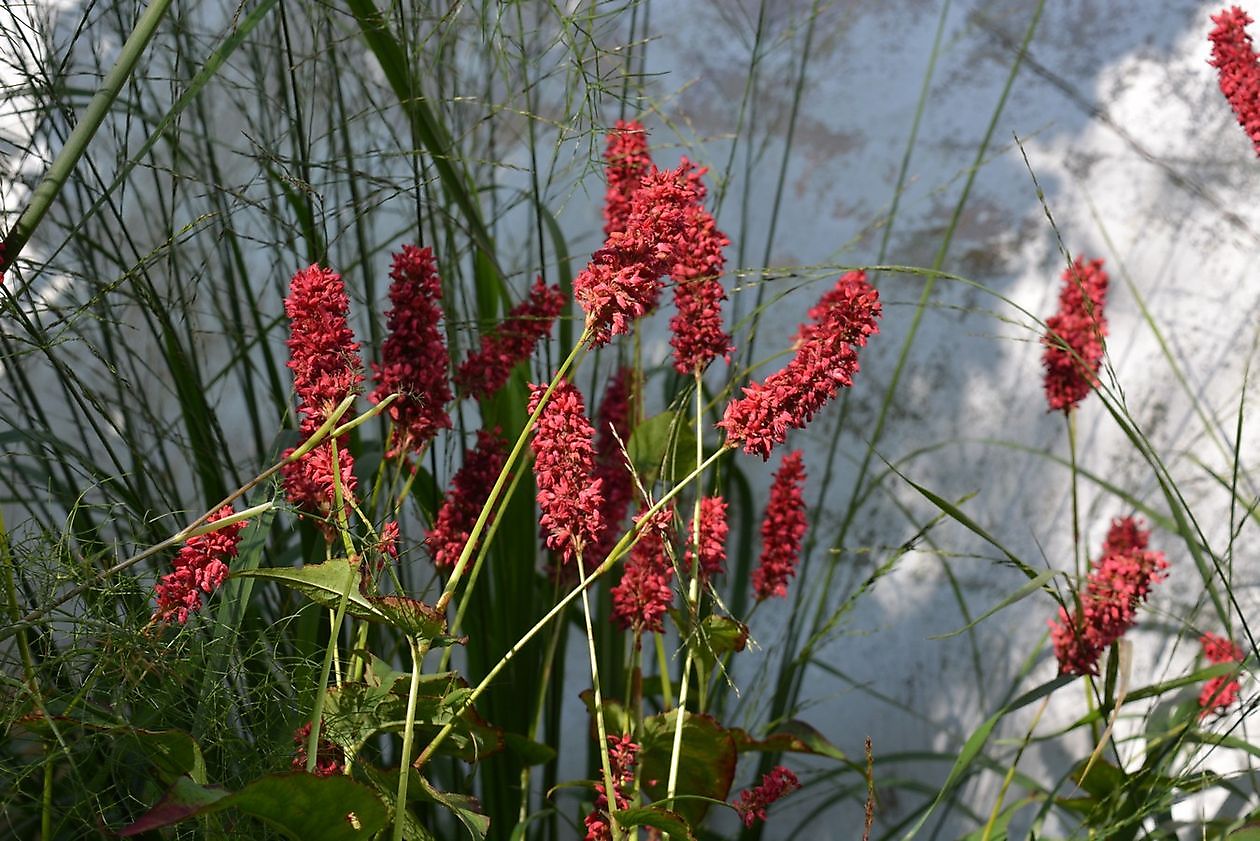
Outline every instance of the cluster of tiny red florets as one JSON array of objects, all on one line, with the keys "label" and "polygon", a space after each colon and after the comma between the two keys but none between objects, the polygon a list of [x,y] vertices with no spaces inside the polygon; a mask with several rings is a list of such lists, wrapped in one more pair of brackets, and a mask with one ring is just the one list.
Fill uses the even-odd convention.
[{"label": "cluster of tiny red florets", "polygon": [[1046,320],[1047,331],[1042,341],[1045,346],[1043,358],[1045,393],[1050,410],[1072,411],[1090,392],[1098,381],[1098,373],[1104,353],[1103,338],[1107,332],[1104,308],[1109,280],[1101,259],[1087,261],[1080,257],[1064,272],[1058,312]]},{"label": "cluster of tiny red florets", "polygon": [[[1199,705],[1202,709],[1201,716],[1206,716],[1214,712],[1224,712],[1236,703],[1240,697],[1241,687],[1239,680],[1232,675],[1221,675],[1208,680],[1202,688],[1199,697]],[[1202,635],[1200,640],[1204,656],[1211,664],[1232,663],[1241,663],[1246,657],[1242,648],[1230,639],[1207,632]]]},{"label": "cluster of tiny red florets", "polygon": [[[609,736],[607,741],[609,746],[609,761],[617,810],[624,810],[630,806],[627,794],[633,783],[639,747],[629,736]],[[608,800],[603,782],[598,780],[595,784],[596,794],[595,809],[585,817],[586,834],[585,841],[612,841],[611,827],[608,812]]]},{"label": "cluster of tiny red florets", "polygon": [[374,379],[378,384],[369,397],[375,403],[394,393],[401,394],[387,409],[395,424],[390,454],[419,450],[443,429],[452,427],[446,406],[453,397],[448,377],[449,362],[445,342],[440,328],[442,288],[431,249],[407,245],[393,256],[389,296],[392,307],[385,315],[389,333],[381,348],[381,363],[373,365]]},{"label": "cluster of tiny red florets", "polygon": [[605,222],[604,231],[606,236],[615,231],[624,231],[630,214],[631,198],[643,179],[654,167],[648,150],[647,137],[644,127],[637,121],[618,120],[613,130],[608,134],[605,154],[607,186],[604,209]]},{"label": "cluster of tiny red florets", "polygon": [[674,284],[674,297],[676,312],[670,322],[675,369],[685,375],[705,368],[717,356],[729,359],[732,348],[731,338],[724,328],[721,304],[727,297],[720,279],[725,267],[724,249],[730,242],[727,236],[717,228],[713,215],[703,207],[707,191],[701,178],[707,169],[697,169],[684,158],[680,164],[692,185],[693,203],[687,210],[684,236],[671,273]]},{"label": "cluster of tiny red florets", "polygon": [[753,571],[752,582],[754,594],[759,601],[772,597],[786,597],[788,578],[794,576],[799,562],[802,540],[807,528],[803,487],[806,478],[801,451],[797,450],[789,453],[784,457],[771,485],[769,500],[761,528],[762,546],[759,567]]},{"label": "cluster of tiny red florets", "polygon": [[[341,277],[329,269],[313,264],[293,275],[284,309],[290,321],[289,358],[287,365],[294,373],[294,389],[299,401],[300,431],[304,440],[322,426],[332,410],[362,382],[359,347],[348,324],[348,300]],[[327,516],[331,511],[335,497],[332,464],[332,441],[324,441],[297,461],[285,465],[282,472],[286,494],[290,501],[301,508]],[[354,492],[353,457],[343,445],[344,438],[338,441],[337,459],[344,494],[350,495]],[[296,449],[291,447],[283,453],[286,458]]]},{"label": "cluster of tiny red florets", "polygon": [[[239,533],[247,526],[247,521],[240,521],[188,539],[178,552],[172,563],[172,571],[162,576],[156,587],[157,607],[153,617],[156,621],[175,621],[185,624],[190,613],[199,610],[202,604],[202,594],[210,594],[221,586],[229,571],[227,563],[238,554]],[[207,522],[212,523],[230,516],[232,512],[231,506],[224,506],[209,517]]]},{"label": "cluster of tiny red florets", "polygon": [[644,632],[664,633],[663,618],[672,603],[673,593],[671,585],[673,570],[665,548],[673,518],[673,509],[667,506],[656,513],[642,528],[642,532],[630,552],[620,582],[611,589],[612,619],[623,628],[640,634]]},{"label": "cluster of tiny red florets", "polygon": [[450,487],[427,538],[435,566],[440,569],[452,568],[463,551],[482,508],[506,461],[506,442],[496,431],[482,429],[477,432],[477,444],[465,452],[463,464],[452,478]]},{"label": "cluster of tiny red florets", "polygon": [[784,766],[777,766],[764,776],[759,786],[741,792],[739,799],[733,804],[746,827],[751,827],[757,820],[766,821],[768,807],[775,802],[802,787],[795,774]]},{"label": "cluster of tiny red florets", "polygon": [[480,399],[491,396],[505,384],[514,368],[529,357],[537,343],[549,335],[552,325],[563,309],[564,299],[557,285],[547,286],[540,275],[531,288],[527,299],[511,309],[504,321],[481,337],[479,350],[471,354],[456,370],[455,382],[460,394]]},{"label": "cluster of tiny red florets", "polygon": [[1104,544],[1102,555],[1093,564],[1084,592],[1079,595],[1079,607],[1070,615],[1065,608],[1060,608],[1058,621],[1050,620],[1051,635],[1061,674],[1097,674],[1097,662],[1104,650],[1119,639],[1135,623],[1137,607],[1148,599],[1151,586],[1165,578],[1168,565],[1163,553],[1148,550],[1149,534],[1134,517],[1114,520]]},{"label": "cluster of tiny red florets", "polygon": [[574,297],[584,311],[592,346],[603,346],[615,335],[628,332],[633,322],[657,306],[662,288],[661,277],[670,272],[683,245],[682,239],[686,231],[687,210],[694,205],[694,186],[680,167],[674,170],[654,171],[646,175],[632,196],[625,229],[612,231],[601,248],[594,253],[589,264],[573,281]]},{"label": "cluster of tiny red florets", "polygon": [[742,445],[746,453],[757,453],[767,460],[775,445],[783,442],[790,430],[803,428],[826,403],[835,397],[841,387],[850,387],[858,370],[858,350],[877,329],[877,320],[883,314],[877,291],[867,282],[864,272],[851,272],[843,276],[811,312],[817,314],[813,324],[801,327],[802,339],[793,360],[783,369],[771,375],[762,383],[755,382],[743,388],[743,396],[729,403],[718,426],[725,429],[728,445]]},{"label": "cluster of tiny red florets", "polygon": [[595,453],[596,462],[595,475],[601,482],[603,505],[600,513],[602,528],[597,540],[583,554],[588,567],[601,563],[620,537],[622,525],[633,501],[634,491],[632,476],[627,466],[623,446],[628,444],[632,425],[631,406],[631,393],[634,373],[631,367],[620,367],[608,381],[600,403],[597,418]]},{"label": "cluster of tiny red florets", "polygon": [[1218,70],[1220,88],[1252,142],[1256,152],[1260,156],[1260,56],[1254,49],[1251,37],[1244,28],[1253,21],[1240,7],[1234,6],[1213,16],[1212,20],[1216,25],[1209,36],[1212,46],[1211,65]]},{"label": "cluster of tiny red florets", "polygon": [[[692,527],[693,531],[688,537],[693,537],[697,528],[699,532],[698,555],[700,576],[705,580],[725,572],[726,550],[726,541],[729,530],[727,519],[727,502],[720,496],[702,497],[700,504],[698,523],[693,518]],[[683,570],[691,570],[696,554],[689,547],[683,561]]]},{"label": "cluster of tiny red florets", "polygon": [[[560,554],[564,565],[580,554],[598,538],[602,527],[602,481],[594,476],[593,430],[587,417],[581,393],[570,383],[561,380],[556,386],[535,425],[532,446],[535,457],[534,469],[541,526],[548,548]],[[530,383],[529,411],[533,414],[546,390],[545,386]]]},{"label": "cluster of tiny red florets", "polygon": [[[343,773],[345,756],[344,750],[334,743],[321,737],[319,740],[316,761],[311,773],[320,777],[330,777]],[[293,740],[296,746],[292,766],[296,770],[305,771],[308,757],[307,746],[311,730],[311,723],[307,721],[293,733]]]}]

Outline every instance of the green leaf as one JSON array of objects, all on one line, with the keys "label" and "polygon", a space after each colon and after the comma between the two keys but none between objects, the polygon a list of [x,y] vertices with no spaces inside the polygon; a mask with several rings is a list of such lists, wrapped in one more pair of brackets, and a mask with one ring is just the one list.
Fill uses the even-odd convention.
[{"label": "green leaf", "polygon": [[676,841],[695,841],[695,837],[686,821],[676,812],[657,806],[645,806],[616,811],[615,816],[623,828],[638,826],[652,827],[671,837]]},{"label": "green leaf", "polygon": [[695,469],[695,432],[685,417],[678,413],[666,411],[645,420],[634,429],[627,444],[627,452],[645,487],[650,487],[659,479],[670,480],[686,476]]},{"label": "green leaf", "polygon": [[748,637],[747,627],[733,618],[711,614],[702,619],[700,625],[700,633],[694,636],[691,643],[694,651],[706,670],[712,669],[724,655],[744,650]]},{"label": "green leaf", "polygon": [[381,801],[368,787],[340,775],[325,778],[302,773],[263,776],[233,795],[222,788],[199,785],[187,777],[181,778],[161,802],[138,820],[117,834],[126,837],[172,825],[192,817],[234,808],[265,822],[297,841],[319,838],[323,841],[366,841],[386,826],[387,813]]},{"label": "green leaf", "polygon": [[731,731],[738,751],[743,752],[753,751],[770,753],[791,752],[824,756],[840,761],[862,773],[865,769],[853,762],[839,749],[832,744],[818,731],[807,723],[797,720],[789,720],[771,732],[763,739],[757,740],[741,729]]},{"label": "green leaf", "polygon": [[928,637],[933,640],[945,639],[965,633],[983,621],[1009,606],[1042,589],[1049,580],[1060,573],[1054,570],[1045,570],[994,606],[966,625],[954,631]]},{"label": "green leaf", "polygon": [[388,624],[410,635],[427,640],[438,646],[454,644],[455,640],[444,636],[446,620],[431,607],[414,599],[397,596],[366,596],[359,591],[357,584],[358,571],[348,568],[346,559],[335,559],[319,564],[308,564],[301,567],[287,567],[244,570],[232,573],[233,577],[256,578],[278,582],[302,593],[319,605],[336,610],[347,585],[347,575],[353,576],[347,602],[347,612],[352,616],[374,622]]},{"label": "green leaf", "polygon": [[[679,763],[676,793],[680,795],[698,795],[721,801],[726,801],[733,779],[738,759],[735,738],[710,716],[686,712],[683,721],[682,749]],[[644,791],[655,801],[666,797],[670,760],[678,709],[644,718],[640,763]],[[699,826],[711,804],[697,799],[672,803],[672,808],[692,826]]]},{"label": "green leaf", "polygon": [[440,791],[421,775],[413,771],[408,791],[415,790],[416,795],[422,799],[428,799],[443,806],[452,812],[476,839],[484,839],[489,831],[490,819],[484,813],[478,800],[474,796],[455,794]]},{"label": "green leaf", "polygon": [[508,732],[504,734],[504,742],[507,750],[518,758],[525,766],[543,765],[556,757],[557,753],[555,749],[549,745],[541,743],[522,735]]}]

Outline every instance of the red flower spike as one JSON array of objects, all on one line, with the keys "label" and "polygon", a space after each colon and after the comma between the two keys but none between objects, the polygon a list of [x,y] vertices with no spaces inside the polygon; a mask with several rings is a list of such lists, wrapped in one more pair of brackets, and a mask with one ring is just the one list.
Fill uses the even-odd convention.
[{"label": "red flower spike", "polygon": [[802,429],[824,405],[836,396],[842,387],[850,387],[858,370],[858,351],[878,329],[877,325],[882,309],[876,290],[870,286],[863,272],[851,272],[843,276],[811,312],[819,314],[816,322],[800,327],[801,339],[795,358],[783,369],[771,375],[762,383],[754,382],[743,388],[743,397],[730,401],[718,426],[725,430],[728,445],[742,445],[745,452],[768,459],[773,447],[785,440],[790,429]]},{"label": "red flower spike", "polygon": [[1101,259],[1087,261],[1080,257],[1064,272],[1058,312],[1046,320],[1047,331],[1042,341],[1045,348],[1043,355],[1044,385],[1049,410],[1071,412],[1090,392],[1098,382],[1098,373],[1104,353],[1103,338],[1107,333],[1104,306],[1109,281]]},{"label": "red flower spike", "polygon": [[1080,607],[1070,615],[1060,607],[1058,620],[1050,620],[1051,635],[1061,674],[1097,674],[1097,662],[1104,650],[1119,639],[1135,624],[1137,607],[1148,599],[1151,585],[1166,578],[1167,561],[1162,553],[1148,550],[1149,531],[1141,529],[1139,521],[1130,517],[1114,520],[1104,545],[1103,553],[1093,564],[1084,592],[1080,595]]},{"label": "red flower spike", "polygon": [[529,357],[537,343],[549,335],[553,323],[563,309],[564,299],[557,285],[547,286],[539,275],[531,288],[528,298],[511,309],[503,322],[482,336],[479,350],[468,357],[456,371],[455,382],[460,394],[482,400],[492,395],[506,384],[513,369]]},{"label": "red flower spike", "polygon": [[[358,345],[348,325],[348,301],[340,275],[328,269],[313,264],[293,275],[285,305],[286,314],[290,321],[290,337],[286,343],[291,353],[287,366],[294,371],[294,389],[299,401],[300,431],[303,441],[324,424],[330,412],[358,387],[363,379]],[[288,464],[281,470],[287,499],[300,508],[326,516],[332,509],[334,498],[331,463],[331,443],[326,441],[295,463]],[[354,492],[353,457],[343,445],[344,438],[338,441],[338,461],[345,493]],[[290,448],[283,453],[286,458],[296,448]]]},{"label": "red flower spike", "polygon": [[631,550],[620,581],[611,591],[612,607],[612,619],[625,631],[664,633],[663,618],[672,603],[673,595],[671,584],[673,569],[665,550],[673,517],[673,509],[667,506],[657,513],[645,527]]},{"label": "red flower spike", "polygon": [[633,322],[656,307],[663,284],[659,279],[671,271],[678,255],[685,246],[687,211],[695,202],[695,187],[682,167],[674,170],[654,171],[645,176],[632,197],[625,230],[612,230],[603,246],[592,255],[591,263],[573,280],[574,297],[585,312],[592,346],[603,346],[615,335],[628,332]]},{"label": "red flower spike", "polygon": [[[1211,679],[1204,684],[1199,695],[1200,717],[1206,717],[1213,713],[1223,713],[1239,701],[1241,690],[1241,686],[1238,679],[1229,675],[1221,675]],[[1200,639],[1204,656],[1211,664],[1232,663],[1241,663],[1245,658],[1245,651],[1231,640],[1208,632],[1203,634]]]},{"label": "red flower spike", "polygon": [[795,774],[783,766],[777,766],[764,776],[759,786],[741,792],[739,800],[733,804],[746,827],[751,827],[758,820],[765,821],[767,817],[767,808],[776,801],[801,788],[799,781]]},{"label": "red flower spike", "polygon": [[496,431],[492,432],[478,429],[476,446],[465,451],[463,466],[452,476],[451,486],[428,534],[427,541],[433,556],[434,565],[439,569],[452,569],[464,548],[484,504],[506,461],[506,442]]},{"label": "red flower spike", "polygon": [[762,548],[759,567],[753,572],[752,581],[754,594],[759,601],[772,597],[786,597],[788,579],[794,575],[800,558],[802,540],[807,528],[803,487],[806,478],[801,451],[795,450],[784,457],[772,483],[769,500],[761,528]]},{"label": "red flower spike", "polygon": [[605,172],[608,186],[606,191],[604,214],[605,221],[604,232],[606,236],[615,231],[625,231],[630,213],[631,198],[643,179],[654,167],[649,153],[645,128],[639,122],[618,120],[613,130],[607,136],[607,144],[604,156],[606,163]]},{"label": "red flower spike", "polygon": [[[321,737],[319,741],[316,760],[312,772],[315,776],[329,777],[344,773],[345,752],[341,747]],[[292,766],[296,770],[305,772],[308,755],[307,748],[312,724],[308,721],[296,730],[293,735],[293,740],[296,746]]]},{"label": "red flower spike", "polygon": [[[726,557],[726,541],[729,529],[727,518],[727,502],[719,496],[701,498],[700,504],[699,525],[699,571],[703,580],[707,580],[716,575],[723,574]],[[692,549],[688,548],[684,558],[683,570],[691,571],[694,555]],[[695,532],[695,520],[688,535],[689,543]]]},{"label": "red flower spike", "polygon": [[1236,5],[1215,15],[1211,19],[1216,25],[1209,36],[1212,46],[1212,58],[1209,63],[1218,70],[1220,89],[1236,114],[1238,121],[1252,141],[1256,153],[1260,157],[1260,55],[1254,50],[1251,37],[1244,29],[1253,19]]},{"label": "red flower spike", "polygon": [[394,392],[401,395],[387,410],[395,425],[388,455],[419,451],[442,430],[452,426],[446,405],[453,398],[448,378],[449,360],[444,338],[440,329],[442,288],[431,249],[406,245],[393,256],[389,296],[392,308],[385,313],[389,332],[381,348],[381,362],[372,365],[377,386],[369,397],[375,404]]},{"label": "red flower spike", "polygon": [[[609,761],[617,810],[628,809],[630,804],[627,792],[633,784],[637,756],[640,746],[633,742],[629,736],[609,736],[607,739],[609,747]],[[587,831],[584,841],[612,841],[611,828],[608,812],[608,801],[604,781],[596,781],[595,786],[596,794],[595,809],[584,818]]]},{"label": "red flower spike", "polygon": [[682,165],[692,186],[694,203],[687,209],[683,242],[671,273],[674,284],[674,299],[677,312],[670,322],[675,369],[681,374],[687,375],[707,367],[718,355],[728,360],[733,348],[730,335],[725,333],[721,305],[727,296],[720,280],[725,268],[724,248],[730,244],[728,237],[717,228],[713,217],[702,205],[707,192],[701,178],[707,169],[695,169],[684,157]]},{"label": "red flower spike", "polygon": [[[172,571],[162,576],[156,586],[157,606],[153,617],[153,621],[186,623],[190,613],[200,610],[202,603],[202,593],[211,594],[221,586],[229,571],[227,562],[238,555],[239,534],[249,521],[241,521],[223,527],[215,531],[189,538],[177,553],[172,563]],[[230,516],[233,512],[230,506],[224,506],[209,517],[207,522],[212,523]]]},{"label": "red flower spike", "polygon": [[[602,528],[602,480],[594,477],[593,429],[586,415],[582,395],[570,382],[560,381],[539,417],[534,430],[532,445],[535,456],[534,468],[541,527],[548,548],[560,554],[564,565],[596,541]],[[546,390],[546,386],[530,384],[529,413],[533,413]]]},{"label": "red flower spike", "polygon": [[621,367],[609,380],[599,405],[595,447],[596,459],[595,476],[602,481],[603,506],[601,512],[602,529],[598,538],[583,554],[588,567],[593,567],[602,562],[621,536],[621,530],[634,495],[633,481],[622,450],[622,445],[628,445],[632,422],[630,397],[634,371],[628,367]]}]

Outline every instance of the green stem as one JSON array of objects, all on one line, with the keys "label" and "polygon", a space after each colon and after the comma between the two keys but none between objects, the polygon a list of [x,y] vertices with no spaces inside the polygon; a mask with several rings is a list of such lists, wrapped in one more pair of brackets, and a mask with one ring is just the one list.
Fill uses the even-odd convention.
[{"label": "green stem", "polygon": [[312,714],[310,732],[308,736],[306,770],[308,774],[313,772],[317,759],[320,732],[322,725],[322,712],[326,698],[334,654],[338,646],[341,627],[345,615],[350,593],[357,576],[353,546],[350,538],[343,490],[340,479],[336,438],[331,439],[331,468],[334,490],[334,512],[347,555],[346,580],[335,612],[332,618],[329,641],[326,649]]},{"label": "green stem", "polygon": [[634,541],[642,527],[689,484],[711,466],[731,448],[723,447],[713,454],[650,507],[622,537],[610,552],[605,560],[576,588],[559,601],[520,638],[508,650],[469,694],[452,717],[452,721],[442,727],[417,758],[414,767],[420,770],[453,730],[459,715],[473,704],[514,657],[544,628],[552,621],[593,582],[613,567]]},{"label": "green stem", "polygon": [[583,350],[590,333],[589,328],[584,330],[574,347],[557,371],[519,435],[492,488],[446,585],[436,604],[437,613],[443,613],[450,601],[495,506],[511,471],[525,446],[536,423],[556,387]]},{"label": "green stem", "polygon": [[155,0],[143,12],[121,49],[117,60],[110,70],[44,177],[32,195],[30,201],[4,241],[4,264],[11,265],[15,261],[54,202],[79,161],[84,156],[91,141],[115,102],[153,36],[170,5],[172,0]]},{"label": "green stem", "polygon": [[602,767],[611,835],[613,839],[620,839],[622,835],[615,813],[617,807],[616,793],[612,773],[605,719],[602,707],[602,698],[589,597],[587,590],[588,579],[585,570],[585,565],[579,550],[576,560],[581,577],[581,593],[587,643],[591,672],[595,716],[600,749],[599,753]]},{"label": "green stem", "polygon": [[[684,641],[686,651],[680,684],[678,710],[671,752],[667,785],[667,800],[672,802],[675,796],[682,745],[683,727],[690,679],[694,658],[694,647],[689,633]],[[686,606],[688,619],[693,629],[698,627],[699,620],[700,578],[700,553],[702,493],[697,489],[693,511],[692,534],[692,558],[689,587]],[[703,462],[703,414],[701,373],[698,369],[694,374],[695,384],[696,464]]]},{"label": "green stem", "polygon": [[403,841],[408,785],[411,772],[409,765],[414,739],[414,728],[421,663],[424,656],[413,637],[408,636],[408,642],[411,649],[413,662],[404,730],[401,760],[399,767],[399,776],[395,806],[394,824],[392,837],[394,841]]}]

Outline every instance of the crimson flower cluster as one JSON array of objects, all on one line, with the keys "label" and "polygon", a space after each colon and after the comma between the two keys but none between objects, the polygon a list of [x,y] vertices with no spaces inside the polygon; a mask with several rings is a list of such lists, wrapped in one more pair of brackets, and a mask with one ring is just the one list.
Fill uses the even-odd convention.
[{"label": "crimson flower cluster", "polygon": [[765,821],[767,817],[767,808],[776,801],[801,788],[799,781],[795,774],[784,766],[776,766],[762,778],[762,782],[755,787],[741,792],[739,799],[733,805],[746,827],[751,827],[758,820]]},{"label": "crimson flower cluster", "polygon": [[631,208],[631,198],[643,179],[654,168],[648,149],[646,130],[638,121],[618,120],[613,130],[608,134],[605,154],[607,187],[604,210],[605,223],[604,232],[606,236],[616,231],[626,230]]},{"label": "crimson flower cluster", "polygon": [[[720,496],[704,497],[700,500],[698,557],[700,576],[705,580],[725,572],[726,542],[729,530],[727,519],[727,502]],[[695,555],[692,549],[688,548],[684,560],[684,569],[691,570]],[[697,526],[693,519],[693,535]]]},{"label": "crimson flower cluster", "polygon": [[481,337],[479,350],[471,354],[456,370],[455,383],[461,394],[479,399],[491,396],[506,383],[513,369],[521,362],[528,359],[538,341],[548,337],[552,325],[563,309],[564,299],[557,285],[547,286],[540,275],[531,288],[527,299],[511,309],[504,321]]},{"label": "crimson flower cluster", "polygon": [[1109,281],[1101,259],[1087,260],[1079,256],[1063,274],[1058,312],[1046,320],[1047,331],[1043,339],[1044,386],[1049,409],[1070,412],[1087,396],[1098,381],[1097,377],[1104,351],[1103,338],[1108,331],[1103,311]]},{"label": "crimson flower cluster", "polygon": [[759,567],[753,571],[752,582],[754,594],[759,601],[772,597],[786,597],[788,579],[795,575],[800,556],[802,539],[807,529],[803,488],[806,476],[801,451],[797,450],[789,453],[784,457],[771,485],[769,500],[761,528],[762,546]]},{"label": "crimson flower cluster", "polygon": [[632,368],[622,366],[608,381],[599,406],[595,448],[596,458],[595,475],[601,482],[603,501],[601,513],[602,529],[596,541],[583,555],[589,567],[602,562],[617,541],[634,495],[632,476],[627,467],[621,445],[628,443],[632,424],[630,397],[634,373]]},{"label": "crimson flower cluster", "polygon": [[[610,770],[613,780],[616,809],[621,810],[627,809],[630,805],[627,792],[633,784],[637,755],[640,747],[627,736],[608,736]],[[595,808],[584,820],[587,831],[584,841],[612,841],[611,825],[608,813],[608,801],[604,782],[598,780],[595,784],[596,794]]]},{"label": "crimson flower cluster", "polygon": [[[190,613],[199,610],[202,604],[202,593],[210,594],[219,588],[228,575],[228,562],[238,554],[239,535],[247,524],[246,520],[218,528],[214,531],[189,538],[177,553],[172,563],[172,571],[162,576],[156,586],[157,606],[153,617],[154,621],[186,623]],[[230,516],[232,512],[231,506],[224,506],[209,517],[207,522],[212,523]]]},{"label": "crimson flower cluster", "polygon": [[1119,639],[1135,624],[1137,607],[1148,599],[1151,586],[1165,578],[1168,564],[1162,552],[1147,550],[1150,532],[1143,529],[1136,518],[1128,517],[1114,520],[1104,543],[1102,554],[1092,565],[1084,593],[1080,594],[1078,607],[1071,615],[1061,606],[1058,621],[1050,620],[1052,641],[1061,674],[1097,674],[1097,662],[1104,650]]},{"label": "crimson flower cluster", "polygon": [[656,513],[643,527],[638,540],[632,547],[619,583],[611,589],[612,619],[624,630],[633,630],[638,634],[645,632],[664,633],[663,618],[668,612],[673,596],[671,585],[673,569],[665,549],[673,517],[673,508],[668,506]]},{"label": "crimson flower cluster", "polygon": [[[363,381],[358,346],[347,320],[349,304],[341,277],[330,269],[312,265],[295,273],[284,306],[290,325],[290,337],[286,343],[291,354],[287,366],[294,371],[294,389],[299,402],[300,432],[304,441],[327,420],[330,412]],[[285,465],[282,471],[286,496],[298,507],[326,516],[331,513],[335,497],[332,462],[332,441],[325,441],[297,461]],[[338,441],[337,464],[343,491],[352,495],[356,486],[353,470],[353,456],[343,444],[344,438]],[[283,455],[287,457],[297,448],[289,448]]]},{"label": "crimson flower cluster", "polygon": [[[332,742],[321,737],[319,740],[316,761],[312,771],[315,776],[329,777],[344,773],[345,752],[341,747]],[[293,740],[296,746],[294,757],[291,764],[294,769],[301,771],[305,770],[308,757],[307,746],[311,730],[311,723],[307,721],[293,733]]]},{"label": "crimson flower cluster", "polygon": [[730,244],[729,238],[717,228],[713,216],[703,207],[707,191],[701,178],[707,169],[697,169],[684,158],[680,164],[692,186],[693,202],[686,210],[684,235],[671,274],[674,284],[674,297],[676,313],[670,321],[675,370],[685,375],[704,369],[718,355],[728,360],[733,347],[730,335],[725,332],[721,306],[727,296],[720,280],[725,268],[724,248]]},{"label": "crimson flower cluster", "polygon": [[655,170],[644,176],[631,198],[625,230],[612,230],[601,248],[594,253],[589,264],[573,281],[574,298],[584,310],[592,346],[604,346],[615,335],[628,332],[632,323],[657,306],[663,285],[660,278],[671,271],[682,248],[687,226],[688,209],[695,204],[695,187],[682,168],[672,170]]},{"label": "crimson flower cluster", "polygon": [[390,455],[419,450],[443,429],[452,427],[446,405],[453,398],[448,377],[449,362],[444,338],[440,330],[442,289],[431,249],[408,245],[393,256],[389,297],[393,308],[385,313],[389,333],[381,348],[381,363],[372,365],[377,385],[369,397],[375,403],[394,393],[401,394],[387,409],[395,424]]},{"label": "crimson flower cluster", "polygon": [[1236,5],[1215,15],[1211,19],[1216,25],[1209,36],[1212,46],[1212,56],[1210,64],[1218,70],[1220,88],[1252,142],[1256,153],[1260,156],[1260,55],[1254,50],[1252,38],[1244,29],[1253,21],[1250,16]]},{"label": "crimson flower cluster", "polygon": [[[1225,712],[1239,700],[1241,688],[1239,680],[1231,675],[1221,675],[1208,680],[1202,688],[1199,697],[1202,718],[1214,712]],[[1207,632],[1201,636],[1200,641],[1204,656],[1211,664],[1232,663],[1240,663],[1246,658],[1242,648],[1230,639]]]},{"label": "crimson flower cluster", "polygon": [[477,444],[465,452],[463,464],[452,478],[451,485],[426,540],[432,553],[434,564],[440,570],[453,568],[465,547],[475,523],[506,460],[506,443],[497,430],[489,431],[482,429],[477,432]]},{"label": "crimson flower cluster", "polygon": [[877,322],[883,311],[876,290],[868,283],[864,272],[851,272],[844,275],[811,312],[818,314],[811,325],[803,325],[796,355],[786,367],[771,375],[762,383],[754,382],[743,388],[743,396],[729,403],[718,426],[725,430],[728,446],[742,445],[746,453],[757,453],[767,460],[775,445],[783,442],[790,430],[803,428],[824,405],[836,396],[841,387],[850,387],[858,370],[858,349],[866,344],[868,337],[878,331]]},{"label": "crimson flower cluster", "polygon": [[[568,381],[560,381],[536,422],[532,444],[535,460],[534,469],[537,487],[537,502],[541,512],[540,523],[548,548],[560,554],[563,565],[580,555],[598,539],[602,526],[602,480],[594,476],[593,430],[587,417],[581,393]],[[529,413],[534,413],[546,390],[546,386],[530,383]]]}]

